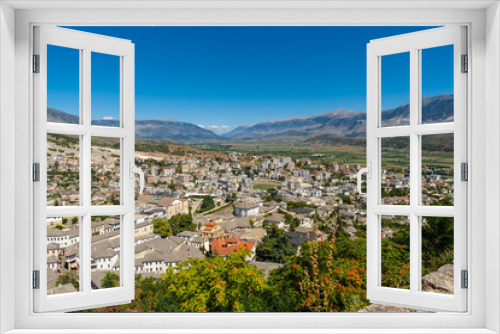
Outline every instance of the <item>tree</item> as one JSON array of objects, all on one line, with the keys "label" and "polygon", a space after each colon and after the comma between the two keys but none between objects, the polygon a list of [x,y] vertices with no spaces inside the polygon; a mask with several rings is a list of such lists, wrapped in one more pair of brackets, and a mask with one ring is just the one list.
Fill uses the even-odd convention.
[{"label": "tree", "polygon": [[350,196],[348,195],[339,195],[338,197],[342,200],[344,204],[348,205],[352,204],[352,200]]},{"label": "tree", "polygon": [[267,310],[266,301],[262,298],[267,287],[266,281],[263,276],[263,272],[244,261],[250,251],[240,251],[225,258],[217,257],[206,259],[193,259],[184,263],[176,270],[169,268],[163,277],[164,285],[168,288],[168,293],[162,304],[170,309],[175,308],[182,312],[261,312]]},{"label": "tree", "polygon": [[245,261],[245,258],[250,252],[241,250],[226,257],[216,257],[200,259],[194,258],[180,264],[175,268],[168,268],[166,274],[159,279],[136,277],[135,297],[131,304],[98,309],[97,311],[114,312],[134,311],[139,312],[264,312],[269,311],[266,298],[267,294],[267,283],[263,272]]},{"label": "tree", "polygon": [[198,210],[200,213],[208,211],[214,208],[215,208],[215,204],[214,199],[210,196],[208,195],[204,197],[202,202]]},{"label": "tree", "polygon": [[173,235],[172,229],[170,224],[168,221],[168,219],[162,218],[157,217],[152,220],[152,222],[154,226],[154,233],[158,234],[163,238],[165,238]]},{"label": "tree", "polygon": [[305,207],[311,208],[315,208],[315,206],[314,205],[310,205],[303,201],[299,201],[297,202],[293,201],[289,201],[287,204],[287,208],[286,209],[290,211],[296,208]]},{"label": "tree", "polygon": [[270,297],[268,301],[273,311],[304,312],[350,312],[357,311],[368,304],[366,297],[366,240],[359,238],[351,241],[348,234],[337,228],[330,241],[315,241],[304,243],[299,256],[289,257],[284,265],[271,273],[268,283],[270,287]]},{"label": "tree", "polygon": [[277,197],[278,196],[278,192],[276,188],[272,187],[274,188],[269,188],[267,191],[267,192],[273,199]]},{"label": "tree", "polygon": [[172,181],[168,186],[168,187],[173,193],[176,189],[175,185]]},{"label": "tree", "polygon": [[289,225],[290,227],[290,231],[295,231],[295,230],[299,225],[300,227],[300,221],[298,218],[294,218],[293,216],[286,212],[280,209],[278,212],[285,215],[285,223]]},{"label": "tree", "polygon": [[101,287],[104,288],[108,288],[119,287],[120,285],[120,279],[119,275],[114,273],[108,272],[106,272],[106,273],[102,280],[101,281]]},{"label": "tree", "polygon": [[193,222],[192,216],[189,214],[181,214],[183,213],[172,216],[168,221],[168,222],[171,227],[172,232],[175,236],[176,235],[184,231],[194,231],[196,230],[196,226]]},{"label": "tree", "polygon": [[64,285],[70,283],[74,286],[77,291],[79,290],[79,273],[73,270],[70,270],[65,273],[59,276],[58,277],[55,284],[56,287],[60,285]]},{"label": "tree", "polygon": [[453,249],[454,233],[454,222],[453,218],[445,217],[426,217],[426,223],[422,227],[422,248],[425,249],[425,252],[433,255],[437,255],[448,249]]},{"label": "tree", "polygon": [[72,225],[76,225],[74,224],[78,223],[78,217],[73,217],[72,220]]},{"label": "tree", "polygon": [[287,257],[295,254],[296,252],[289,240],[284,234],[283,230],[274,225],[268,225],[267,230],[267,236],[264,237],[261,243],[257,246],[256,253],[257,261],[266,262],[284,263]]},{"label": "tree", "polygon": [[423,275],[436,270],[443,265],[449,263],[453,263],[454,237],[454,219],[450,217],[427,217],[422,227],[422,263]]}]

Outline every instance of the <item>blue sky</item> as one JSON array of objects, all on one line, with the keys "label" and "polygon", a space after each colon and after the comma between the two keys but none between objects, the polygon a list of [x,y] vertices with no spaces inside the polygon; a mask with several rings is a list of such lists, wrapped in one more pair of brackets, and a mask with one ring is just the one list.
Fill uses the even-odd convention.
[{"label": "blue sky", "polygon": [[[366,111],[366,45],[370,40],[426,29],[426,27],[79,27],[74,29],[132,40],[136,48],[136,118],[169,118],[206,126],[253,124],[263,121],[302,116],[311,116],[340,108]],[[78,110],[78,51],[52,47],[49,49],[48,106],[76,114]],[[92,58],[92,119],[118,117],[119,85],[117,56],[94,54]],[[402,54],[383,59],[383,109],[392,108],[409,102],[409,56]],[[452,65],[438,61],[450,55],[451,46],[428,51],[423,60],[423,95],[435,95],[453,92]]]}]

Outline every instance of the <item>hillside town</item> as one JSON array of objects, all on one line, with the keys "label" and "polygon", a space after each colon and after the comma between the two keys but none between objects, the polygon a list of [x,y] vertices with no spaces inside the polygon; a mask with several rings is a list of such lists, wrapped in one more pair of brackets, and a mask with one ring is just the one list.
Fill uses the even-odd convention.
[{"label": "hillside town", "polygon": [[[358,227],[366,224],[366,197],[356,193],[356,173],[363,166],[346,162],[328,161],[313,157],[292,158],[285,156],[257,156],[242,152],[232,152],[228,154],[212,154],[205,152],[180,154],[136,151],[136,163],[146,174],[144,194],[136,196],[135,227],[135,273],[144,277],[160,277],[166,270],[192,258],[223,257],[242,249],[248,250],[247,261],[267,273],[279,267],[280,263],[259,261],[256,250],[267,234],[270,226],[280,229],[298,253],[304,243],[313,240],[326,240],[342,219],[344,231],[355,240]],[[76,286],[60,278],[79,271],[80,217],[57,217],[47,219],[47,294],[57,294],[78,291]],[[47,206],[79,206],[80,195],[79,174],[80,167],[78,138],[67,136],[52,136],[48,138],[47,165]],[[108,288],[102,283],[106,273],[120,274],[120,217],[96,216],[91,218],[91,267],[92,289]],[[112,145],[92,145],[92,205],[120,205],[120,149]],[[382,195],[384,204],[409,204],[409,169],[384,168],[382,174]],[[452,203],[453,195],[453,177],[448,170],[430,169],[423,172],[423,204],[428,205],[446,198]],[[382,232],[387,238],[393,234],[394,227],[385,226]]]}]

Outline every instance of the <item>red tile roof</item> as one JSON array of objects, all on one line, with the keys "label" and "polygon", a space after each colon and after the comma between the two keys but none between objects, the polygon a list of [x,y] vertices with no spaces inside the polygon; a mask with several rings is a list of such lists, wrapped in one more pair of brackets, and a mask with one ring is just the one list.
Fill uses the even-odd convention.
[{"label": "red tile roof", "polygon": [[[217,255],[224,256],[228,255],[232,253],[243,249],[250,250],[254,247],[255,243],[245,242],[242,241],[237,238],[229,238],[227,239],[220,239],[212,240],[210,244],[211,248],[213,254]],[[228,244],[229,239],[231,241],[235,240],[237,243]]]}]

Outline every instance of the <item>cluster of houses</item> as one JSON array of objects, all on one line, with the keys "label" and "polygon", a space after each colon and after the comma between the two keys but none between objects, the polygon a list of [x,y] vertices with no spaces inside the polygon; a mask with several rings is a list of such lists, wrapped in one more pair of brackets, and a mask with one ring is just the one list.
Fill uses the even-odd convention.
[{"label": "cluster of houses", "polygon": [[[178,213],[188,213],[189,205],[185,199],[162,198],[146,195],[139,198],[137,202],[135,225],[135,272],[142,275],[158,277],[165,273],[168,268],[174,268],[180,263],[195,258],[201,259],[207,256],[227,256],[234,252],[245,250],[250,251],[246,258],[251,263],[265,270],[279,266],[279,264],[264,264],[255,261],[256,248],[266,235],[266,229],[262,227],[263,223],[275,224],[279,228],[288,229],[283,214],[276,212],[282,207],[277,202],[264,202],[251,198],[239,201],[219,214],[195,216],[195,222],[198,227],[196,231],[184,231],[174,236],[162,238],[154,232],[153,219],[158,217],[167,219]],[[80,222],[72,223],[70,218],[62,229],[55,228],[64,220],[60,218],[47,219],[47,252],[48,294],[71,292],[75,289],[67,284],[56,286],[57,277],[71,270],[78,272],[80,265],[79,247],[80,239]],[[120,217],[108,217],[101,220],[97,216],[91,224],[91,268],[92,288],[97,289],[101,288],[101,281],[106,272],[120,273]],[[304,223],[294,232],[288,231],[285,235],[290,238],[292,244],[298,251],[303,243],[320,237],[310,230],[310,219],[303,219]],[[299,217],[310,216],[314,211],[298,208],[296,213],[290,212]]]},{"label": "cluster of houses", "polygon": [[[145,195],[136,198],[135,229],[135,273],[147,276],[161,276],[169,268],[174,268],[181,262],[208,256],[226,256],[242,249],[250,251],[247,260],[261,269],[270,270],[280,265],[255,261],[255,250],[266,235],[265,223],[274,225],[283,231],[298,252],[306,241],[327,238],[327,233],[318,231],[318,220],[340,219],[344,220],[344,231],[354,239],[357,232],[356,226],[366,224],[366,199],[356,193],[355,184],[356,172],[361,166],[335,162],[327,164],[305,159],[295,160],[289,157],[265,157],[234,153],[223,157],[186,155],[154,154],[140,153],[136,162],[146,173]],[[71,292],[75,289],[72,284],[56,285],[57,278],[70,270],[79,271],[79,244],[80,240],[79,221],[70,218],[47,218],[47,246],[48,294]],[[79,204],[79,144],[48,140],[47,205],[75,206]],[[91,264],[92,288],[99,289],[105,272],[120,273],[120,219],[116,217],[96,217],[91,226]],[[110,204],[119,197],[119,152],[116,148],[92,146],[92,205]],[[408,204],[409,176],[404,172],[388,173],[384,170],[382,175],[384,204]],[[424,204],[453,195],[453,179],[430,171],[422,180],[424,192],[422,198]],[[154,232],[153,218],[170,218],[180,213],[192,215],[196,230],[182,232],[167,238],[162,238]],[[212,213],[195,213],[204,196],[212,196],[216,205]],[[269,199],[269,192],[255,184],[266,183],[275,185],[273,199]],[[287,202],[306,202],[308,206],[287,210]],[[288,215],[300,224],[292,231],[288,219]],[[383,235],[390,238],[394,231],[384,226]],[[390,192],[399,188],[404,191]]]}]

